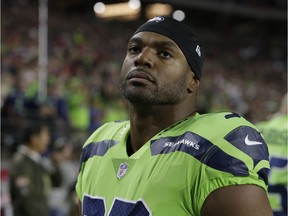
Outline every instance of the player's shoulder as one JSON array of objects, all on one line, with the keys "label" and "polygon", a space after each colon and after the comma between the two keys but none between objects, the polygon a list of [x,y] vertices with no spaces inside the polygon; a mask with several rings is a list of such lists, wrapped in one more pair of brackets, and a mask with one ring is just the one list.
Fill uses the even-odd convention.
[{"label": "player's shoulder", "polygon": [[194,119],[191,119],[191,121],[188,121],[187,124],[199,131],[206,133],[210,133],[214,131],[215,132],[220,133],[222,132],[223,134],[228,133],[233,130],[240,127],[248,127],[257,130],[256,126],[250,122],[242,116],[236,113],[230,112],[216,112],[218,113],[197,114]]},{"label": "player's shoulder", "polygon": [[[227,169],[229,173],[238,174],[245,173],[248,175],[249,171],[254,170],[261,180],[262,178],[267,185],[267,175],[269,167],[269,155],[267,145],[262,136],[254,124],[253,124],[237,113],[225,112],[221,112],[215,113],[200,115],[200,123],[201,130],[196,131],[203,139],[204,146],[208,141],[212,142],[214,147],[213,154],[208,154],[209,166],[216,167],[216,169],[225,170]],[[228,164],[232,165],[234,166],[228,166]]]},{"label": "player's shoulder", "polygon": [[128,123],[130,122],[126,120],[120,120],[118,121],[114,121],[105,123],[96,130],[95,132],[109,130],[114,130],[122,127]]},{"label": "player's shoulder", "polygon": [[226,112],[221,112],[215,113],[201,115],[196,119],[195,124],[191,123],[191,127],[196,134],[218,146],[222,148],[230,148],[231,143],[233,146],[249,155],[256,151],[260,151],[263,158],[267,159],[268,153],[267,146],[261,134],[254,124],[253,124],[240,115],[236,113]]},{"label": "player's shoulder", "polygon": [[237,125],[241,124],[250,125],[254,125],[246,119],[241,115],[237,113],[233,112],[214,112],[216,113],[211,113],[203,114],[199,115],[199,119],[204,122],[205,121],[209,121],[211,125],[218,124],[229,124],[229,125],[233,124]]},{"label": "player's shoulder", "polygon": [[[263,159],[268,160],[268,151],[267,146],[261,134],[255,125],[250,122],[240,115],[236,113],[226,112],[221,112],[217,113],[209,114],[202,116],[202,121],[207,121],[202,131],[205,136],[210,139],[219,136],[227,142],[231,144],[235,147],[253,158],[258,157]],[[226,143],[225,145],[222,141],[216,145],[226,148]]]},{"label": "player's shoulder", "polygon": [[129,121],[112,121],[114,122],[109,122],[105,123],[94,131],[87,140],[84,145],[84,146],[92,142],[95,142],[105,140],[110,140],[116,137],[114,136],[121,131],[121,129],[131,125],[130,124]]}]

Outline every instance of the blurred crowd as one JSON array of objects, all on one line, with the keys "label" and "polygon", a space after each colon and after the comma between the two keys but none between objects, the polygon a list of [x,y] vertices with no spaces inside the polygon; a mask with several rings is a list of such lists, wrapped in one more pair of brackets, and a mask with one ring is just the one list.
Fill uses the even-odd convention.
[{"label": "blurred crowd", "polygon": [[[139,24],[143,22],[144,18],[134,21],[98,20],[90,9],[85,12],[64,11],[52,5],[49,11],[48,29],[48,54],[49,58],[48,73],[47,98],[44,102],[38,96],[38,8],[37,1],[20,0],[16,1],[2,1],[2,42],[1,53],[2,57],[1,70],[1,154],[2,160],[9,159],[21,142],[20,131],[29,120],[45,119],[49,123],[52,135],[50,152],[59,137],[64,137],[73,149],[69,160],[73,162],[76,168],[79,157],[79,149],[89,134],[106,121],[127,119],[126,105],[118,91],[118,79],[122,62],[125,56],[127,43],[131,35]],[[192,11],[187,17],[185,21],[192,24],[202,39],[206,50],[206,56],[198,99],[199,103],[199,113],[229,110],[240,114],[255,123],[268,119],[278,108],[281,98],[287,90],[287,61],[286,44],[287,34],[285,21],[254,20],[250,18],[232,17],[200,11]]]}]

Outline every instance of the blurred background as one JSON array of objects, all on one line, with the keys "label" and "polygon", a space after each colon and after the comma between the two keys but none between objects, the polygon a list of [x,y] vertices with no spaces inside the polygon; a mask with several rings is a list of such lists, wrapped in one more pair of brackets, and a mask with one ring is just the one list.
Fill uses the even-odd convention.
[{"label": "blurred background", "polygon": [[[164,1],[142,0],[109,0],[100,2],[88,0],[1,0],[1,7],[1,207],[1,215],[12,216],[8,185],[10,160],[21,142],[20,132],[30,120],[44,119],[49,123],[52,140],[45,156],[54,151],[58,138],[63,138],[70,150],[66,162],[71,180],[76,180],[79,158],[82,146],[87,137],[104,122],[116,120],[128,119],[125,103],[118,91],[118,79],[122,62],[126,54],[127,42],[140,24],[157,15],[168,15],[192,25],[204,43],[206,54],[198,98],[200,113],[220,111],[232,111],[240,114],[253,123],[257,123],[268,119],[278,110],[281,99],[287,91],[287,0],[170,0]],[[67,206],[64,206],[64,215],[68,215]]]}]

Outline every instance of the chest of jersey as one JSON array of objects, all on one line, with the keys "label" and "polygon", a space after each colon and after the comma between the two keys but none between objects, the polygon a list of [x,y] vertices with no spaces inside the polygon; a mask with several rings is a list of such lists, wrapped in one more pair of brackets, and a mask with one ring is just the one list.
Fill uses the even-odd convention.
[{"label": "chest of jersey", "polygon": [[[86,182],[87,188],[85,188],[83,207],[90,206],[86,203],[100,202],[103,206],[103,211],[108,215],[129,215],[124,211],[138,210],[143,212],[143,214],[134,213],[130,215],[152,215],[151,211],[156,216],[158,211],[167,215],[191,215],[191,192],[193,183],[191,181],[196,174],[200,165],[198,161],[191,161],[191,156],[181,152],[177,151],[166,154],[153,155],[150,148],[148,146],[140,151],[135,157],[116,157],[122,150],[120,144],[109,150],[104,157],[97,156],[88,160],[86,166],[95,167],[95,169],[84,170],[83,177]],[[119,214],[119,208],[126,213]]]},{"label": "chest of jersey", "polygon": [[[82,202],[82,210],[84,215],[102,216],[106,215],[113,216],[142,216],[147,215],[160,216],[185,216],[189,215],[194,216],[200,215],[201,208],[207,196],[214,190],[223,186],[239,184],[257,184],[265,188],[263,181],[259,181],[258,171],[262,168],[254,166],[260,161],[267,159],[267,148],[263,145],[249,146],[245,144],[245,136],[251,139],[263,142],[257,131],[245,124],[239,128],[237,119],[233,121],[235,125],[222,124],[221,130],[211,124],[211,119],[201,121],[196,118],[175,124],[170,130],[164,130],[156,135],[131,156],[127,157],[126,148],[126,143],[129,127],[126,123],[120,124],[107,124],[91,136],[84,146],[81,159],[82,164],[76,187],[77,193]],[[262,169],[269,166],[265,161]]]}]

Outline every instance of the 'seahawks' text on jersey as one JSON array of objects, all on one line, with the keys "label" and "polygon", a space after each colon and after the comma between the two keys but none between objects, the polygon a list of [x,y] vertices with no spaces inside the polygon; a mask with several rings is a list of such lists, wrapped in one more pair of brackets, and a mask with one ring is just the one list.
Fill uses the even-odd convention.
[{"label": "'seahawks' text on jersey", "polygon": [[251,184],[258,185],[267,191],[267,173],[269,168],[268,151],[266,144],[259,133],[253,125],[238,115],[231,113],[218,113],[216,114],[196,115],[185,119],[174,124],[155,135],[136,152],[128,158],[126,147],[126,141],[130,131],[129,121],[108,123],[96,130],[84,145],[81,160],[81,165],[76,190],[79,198],[82,202],[82,215],[92,216],[102,216],[106,215],[113,216],[144,216],[148,215],[159,216],[185,216],[189,215],[196,216],[200,215],[201,208],[208,195],[214,190],[221,187],[231,185]]}]

